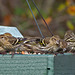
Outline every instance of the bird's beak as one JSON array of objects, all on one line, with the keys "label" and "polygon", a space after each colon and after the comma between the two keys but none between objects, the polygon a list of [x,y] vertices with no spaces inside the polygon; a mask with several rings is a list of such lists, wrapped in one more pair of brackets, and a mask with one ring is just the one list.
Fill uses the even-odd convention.
[{"label": "bird's beak", "polygon": [[63,50],[65,53],[66,49],[66,48],[64,48]]},{"label": "bird's beak", "polygon": [[60,43],[58,39],[56,42],[56,44],[59,44]]}]

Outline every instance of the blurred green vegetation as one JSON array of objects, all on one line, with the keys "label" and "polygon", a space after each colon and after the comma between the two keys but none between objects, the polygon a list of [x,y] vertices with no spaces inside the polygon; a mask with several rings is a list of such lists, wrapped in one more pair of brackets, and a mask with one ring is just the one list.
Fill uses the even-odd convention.
[{"label": "blurred green vegetation", "polygon": [[[34,0],[40,11],[42,15],[45,19],[51,29],[53,33],[61,36],[62,38],[64,35],[64,34],[67,30],[71,30],[75,32],[75,0]],[[1,0],[0,3],[0,25],[9,26],[16,26],[21,32],[24,36],[40,36],[40,34],[38,30],[32,15],[28,6],[26,2],[26,0]],[[51,36],[51,35],[47,29],[38,12],[32,2],[32,0],[29,0],[29,2],[30,4],[34,14],[36,18],[44,36]]]}]

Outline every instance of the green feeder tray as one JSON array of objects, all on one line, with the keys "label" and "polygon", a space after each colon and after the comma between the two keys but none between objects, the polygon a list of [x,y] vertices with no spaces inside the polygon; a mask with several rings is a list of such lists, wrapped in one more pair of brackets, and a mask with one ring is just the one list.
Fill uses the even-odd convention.
[{"label": "green feeder tray", "polygon": [[12,57],[11,59],[11,55],[3,55],[5,56],[0,55],[0,75],[75,75],[75,55],[71,55],[67,54],[69,55],[60,55],[56,56],[52,55],[14,55],[13,59]]},{"label": "green feeder tray", "polygon": [[[56,56],[52,55],[19,55],[21,54],[17,55],[16,53],[12,59],[10,54],[9,56],[8,54],[6,55],[0,55],[0,75],[75,75],[75,55],[69,54],[60,54]],[[0,26],[0,34],[3,34],[9,32],[7,33],[11,33],[14,37],[23,37],[21,33],[20,33],[16,27],[10,27],[4,26]]]}]

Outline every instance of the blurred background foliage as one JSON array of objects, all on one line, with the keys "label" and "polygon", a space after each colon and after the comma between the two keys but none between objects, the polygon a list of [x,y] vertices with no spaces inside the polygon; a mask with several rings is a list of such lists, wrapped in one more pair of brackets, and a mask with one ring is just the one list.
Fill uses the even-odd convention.
[{"label": "blurred background foliage", "polygon": [[[34,0],[40,11],[42,15],[48,24],[54,34],[57,34],[61,36],[62,38],[64,35],[64,34],[67,30],[71,30],[75,32],[75,0]],[[7,26],[16,26],[24,36],[40,36],[40,34],[38,30],[35,22],[32,15],[26,2],[26,0],[0,0],[0,25]],[[47,29],[46,26],[42,20],[38,12],[33,4],[31,0],[29,0],[29,2],[33,11],[34,14],[37,20],[42,32],[44,35],[45,36],[51,36],[51,35]]]}]

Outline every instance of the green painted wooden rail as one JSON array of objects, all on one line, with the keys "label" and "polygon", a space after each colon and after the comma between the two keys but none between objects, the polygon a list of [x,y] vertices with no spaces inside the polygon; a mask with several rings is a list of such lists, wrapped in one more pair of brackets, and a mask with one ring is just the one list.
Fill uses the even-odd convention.
[{"label": "green painted wooden rail", "polygon": [[11,59],[11,55],[3,55],[5,56],[0,55],[0,75],[75,75],[75,55],[60,55],[56,56],[52,55],[14,55],[13,59],[12,57]]}]

